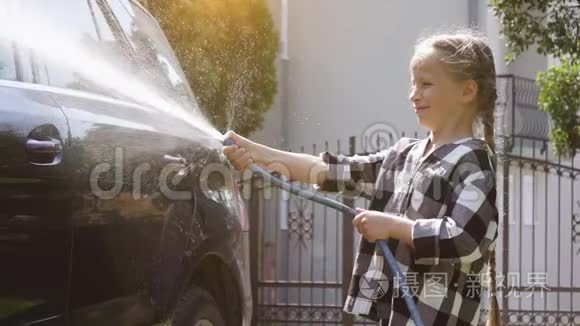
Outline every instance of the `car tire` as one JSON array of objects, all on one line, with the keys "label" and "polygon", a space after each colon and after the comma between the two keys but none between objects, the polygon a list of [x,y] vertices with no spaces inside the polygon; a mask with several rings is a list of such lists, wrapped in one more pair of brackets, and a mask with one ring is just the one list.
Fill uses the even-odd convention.
[{"label": "car tire", "polygon": [[189,290],[179,302],[174,312],[172,326],[226,326],[225,319],[215,300],[209,292],[197,286],[192,286]]}]

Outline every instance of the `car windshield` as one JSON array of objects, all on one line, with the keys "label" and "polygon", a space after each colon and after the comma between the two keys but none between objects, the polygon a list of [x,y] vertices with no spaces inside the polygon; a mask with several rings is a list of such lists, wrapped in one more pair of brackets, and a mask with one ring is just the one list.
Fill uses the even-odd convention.
[{"label": "car windshield", "polygon": [[[35,21],[34,25],[27,22],[26,26],[13,26],[18,32],[8,32],[0,33],[0,79],[21,81],[97,93],[119,98],[135,100],[135,96],[128,96],[124,90],[110,86],[104,74],[100,74],[98,63],[104,63],[116,70],[127,80],[135,80],[149,89],[183,103],[195,101],[183,72],[169,44],[154,18],[138,5],[128,0],[88,0],[84,1],[62,0],[5,0],[0,11],[0,20],[4,17],[20,17]],[[52,42],[49,52],[44,43],[48,38]],[[78,63],[79,58],[83,59],[83,64]],[[21,30],[28,30],[26,36]]]}]

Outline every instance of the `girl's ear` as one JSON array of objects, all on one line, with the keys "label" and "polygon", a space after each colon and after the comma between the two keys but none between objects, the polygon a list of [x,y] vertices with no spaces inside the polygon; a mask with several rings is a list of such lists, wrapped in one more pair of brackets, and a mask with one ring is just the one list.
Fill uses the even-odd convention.
[{"label": "girl's ear", "polygon": [[468,103],[476,100],[478,94],[479,88],[477,82],[471,79],[464,82],[463,85],[462,97],[464,103]]}]

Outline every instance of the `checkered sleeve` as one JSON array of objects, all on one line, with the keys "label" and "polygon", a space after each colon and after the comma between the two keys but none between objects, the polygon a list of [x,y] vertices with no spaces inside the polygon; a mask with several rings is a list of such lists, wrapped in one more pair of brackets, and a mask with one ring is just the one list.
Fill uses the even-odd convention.
[{"label": "checkered sleeve", "polygon": [[327,177],[322,184],[315,186],[316,190],[331,192],[337,192],[346,194],[350,196],[360,196],[369,198],[373,195],[375,183],[379,175],[382,163],[392,150],[393,146],[386,149],[369,155],[361,155],[347,156],[340,154],[333,154],[329,152],[320,153],[319,157],[329,166]]},{"label": "checkered sleeve", "polygon": [[452,174],[451,189],[450,193],[445,204],[447,206],[445,215],[441,218],[417,219],[412,230],[412,237],[415,249],[415,263],[425,265],[436,265],[440,263],[471,263],[486,256],[487,252],[492,249],[497,237],[498,213],[495,203],[496,195],[495,173],[490,160],[485,150],[473,150],[460,159]]}]

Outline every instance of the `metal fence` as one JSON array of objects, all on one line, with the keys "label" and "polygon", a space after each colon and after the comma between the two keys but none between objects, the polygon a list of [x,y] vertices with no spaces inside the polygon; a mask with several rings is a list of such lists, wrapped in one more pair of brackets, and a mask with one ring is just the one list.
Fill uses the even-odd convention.
[{"label": "metal fence", "polygon": [[[267,325],[285,324],[314,325],[320,324],[337,325],[352,323],[351,317],[342,313],[342,305],[352,270],[355,246],[355,236],[350,219],[335,211],[264,184],[261,179],[255,178],[247,186],[251,186],[251,196],[249,203],[251,236],[252,276],[254,303],[254,319],[258,324]],[[354,137],[345,153],[339,141],[333,149],[327,144],[321,149],[341,153],[354,154]],[[354,205],[353,200],[337,198],[350,206]],[[318,155],[318,149],[314,146],[310,153]],[[326,194],[331,197],[336,198],[333,194]],[[301,152],[306,152],[302,147]]]},{"label": "metal fence", "polygon": [[[537,90],[533,81],[512,76],[499,76],[498,81],[498,99],[496,107],[496,136],[498,160],[497,182],[500,217],[497,264],[498,290],[504,325],[580,325],[580,274],[580,245],[580,208],[579,155],[565,158],[554,153],[548,141],[549,125],[548,116],[537,108]],[[341,311],[350,278],[359,235],[353,230],[350,218],[322,206],[270,187],[256,177],[242,184],[252,193],[248,201],[251,233],[251,276],[254,301],[254,323],[264,325],[291,324],[326,325],[364,325],[365,321],[355,320]],[[298,150],[316,155],[323,151],[353,155],[357,153],[357,141],[365,145],[368,140],[350,137],[347,144],[338,142]],[[326,194],[352,207],[368,207],[367,199],[336,198],[335,194]],[[402,135],[393,135],[383,145],[388,145]],[[425,136],[412,133],[413,137]]]},{"label": "metal fence", "polygon": [[498,264],[501,276],[498,280],[502,300],[501,305],[508,313],[504,315],[504,324],[515,325],[580,325],[580,275],[576,275],[580,269],[580,215],[580,200],[578,200],[580,192],[578,157],[567,159],[554,155],[547,141],[515,136],[508,143],[511,150],[505,153],[500,163],[502,167],[498,171],[498,207],[503,210],[503,220],[499,230],[501,238],[498,244],[498,253],[503,252]]},{"label": "metal fence", "polygon": [[555,154],[548,138],[550,129],[548,115],[537,108],[538,92],[535,81],[511,76],[501,76],[498,80],[498,99],[495,117],[500,117],[495,129],[502,147],[498,153],[500,157],[498,173],[498,206],[503,216],[500,225],[500,239],[497,253],[502,252],[498,265],[502,275],[498,283],[502,300],[503,324],[510,325],[580,325],[580,276],[575,276],[580,270],[580,178],[580,155],[573,153],[567,158]]}]

